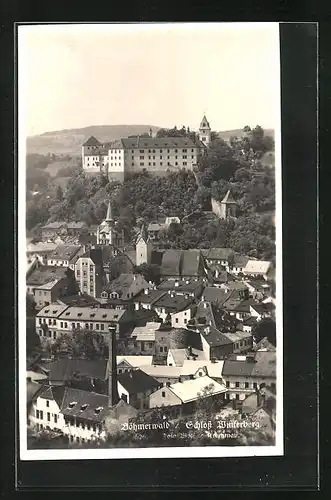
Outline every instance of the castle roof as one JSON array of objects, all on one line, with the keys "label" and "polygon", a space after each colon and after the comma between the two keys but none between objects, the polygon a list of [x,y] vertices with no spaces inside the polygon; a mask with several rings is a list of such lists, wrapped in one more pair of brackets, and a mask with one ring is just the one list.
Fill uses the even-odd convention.
[{"label": "castle roof", "polygon": [[191,138],[187,137],[147,137],[138,137],[127,138],[123,138],[122,141],[123,147],[126,149],[143,149],[150,148],[148,149],[177,148],[198,148],[204,147],[201,142],[195,143]]},{"label": "castle roof", "polygon": [[85,146],[97,146],[99,147],[103,145],[93,136],[92,136],[82,145]]},{"label": "castle roof", "polygon": [[236,203],[232,195],[230,190],[228,190],[225,196],[221,202],[221,203],[236,204]]}]

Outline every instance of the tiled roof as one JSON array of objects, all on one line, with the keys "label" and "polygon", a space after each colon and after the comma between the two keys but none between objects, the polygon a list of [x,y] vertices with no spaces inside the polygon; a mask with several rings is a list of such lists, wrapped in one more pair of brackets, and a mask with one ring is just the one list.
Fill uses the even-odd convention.
[{"label": "tiled roof", "polygon": [[220,261],[224,260],[228,260],[233,254],[233,253],[232,249],[228,248],[210,248],[206,256],[207,261],[208,260],[220,260]]},{"label": "tiled roof", "polygon": [[94,136],[90,136],[83,145],[84,146],[102,146],[102,145]]},{"label": "tiled roof", "polygon": [[225,376],[236,376],[267,377],[271,378],[276,377],[276,353],[274,352],[259,351],[255,353],[255,361],[249,361],[245,360],[241,361],[235,360],[225,360],[222,374]]},{"label": "tiled roof", "polygon": [[256,301],[253,299],[248,299],[240,302],[234,309],[235,311],[239,312],[250,313],[250,307],[256,304]]},{"label": "tiled roof", "polygon": [[159,329],[160,327],[160,323],[156,322],[148,322],[145,326],[139,327],[135,327],[131,334],[131,338],[134,339],[134,338],[139,341],[155,341],[155,331]]},{"label": "tiled roof", "polygon": [[188,293],[196,291],[197,288],[201,288],[203,286],[203,282],[201,280],[197,280],[199,281],[187,279],[189,280],[182,280],[164,279],[158,286],[158,290],[162,290],[166,291],[171,290],[175,292],[188,292]]},{"label": "tiled roof", "polygon": [[210,346],[213,347],[232,344],[233,342],[227,335],[226,333],[222,333],[216,328],[212,326],[206,326],[205,328],[201,328],[201,334]]},{"label": "tiled roof", "polygon": [[139,293],[135,298],[135,302],[139,302],[145,304],[153,304],[167,293],[166,291],[157,289],[158,290],[151,289],[147,289],[149,293],[145,293],[145,291],[144,290]]},{"label": "tiled roof", "polygon": [[94,264],[100,266],[104,265],[103,264],[102,256],[102,252],[101,248],[94,248],[87,250],[82,256],[81,254],[80,258],[87,258],[91,259]]},{"label": "tiled roof", "polygon": [[98,300],[91,296],[86,294],[82,294],[78,295],[64,296],[57,299],[57,302],[61,303],[65,305],[71,306],[86,307],[95,305],[98,306],[99,304]]},{"label": "tiled roof", "polygon": [[49,370],[49,380],[53,382],[56,381],[67,382],[72,378],[74,374],[86,375],[92,378],[97,378],[105,381],[107,364],[107,360],[103,359],[94,360],[74,359],[61,358],[48,364],[47,367]]},{"label": "tiled roof", "polygon": [[67,307],[66,305],[67,309],[61,314],[60,319],[73,321],[85,321],[87,322],[91,320],[95,321],[108,322],[114,322],[116,323],[120,321],[122,317],[126,312],[124,309],[120,310],[107,308],[81,307]]},{"label": "tiled roof", "polygon": [[161,274],[165,276],[180,276],[181,266],[181,250],[170,249],[165,251],[163,255],[162,260]]},{"label": "tiled roof", "polygon": [[140,369],[151,376],[155,378],[178,378],[180,377],[182,368],[180,367],[175,366],[159,365],[142,365],[144,366],[140,366]]},{"label": "tiled roof", "polygon": [[208,376],[203,376],[190,380],[185,381],[179,382],[170,385],[169,389],[184,403],[197,400],[203,393],[204,389],[210,386],[212,386],[210,393],[214,395],[219,394],[226,392],[226,387],[222,384],[220,384]]},{"label": "tiled roof", "polygon": [[117,361],[117,365],[118,365],[124,361],[131,365],[133,367],[139,367],[143,365],[147,365],[149,364],[151,365],[153,360],[153,356],[137,355],[119,355],[116,357]]},{"label": "tiled roof", "polygon": [[158,149],[187,148],[196,148],[201,146],[194,143],[192,139],[187,137],[158,137],[154,138],[150,137],[133,137],[131,138],[123,138],[122,141],[123,147],[126,149]]},{"label": "tiled roof", "polygon": [[244,268],[249,260],[249,257],[244,255],[236,254],[235,252],[233,259],[233,263],[231,264],[235,267],[242,267]]},{"label": "tiled roof", "polygon": [[54,318],[59,318],[62,313],[68,309],[68,305],[61,305],[57,303],[53,303],[44,307],[38,312],[37,317]]},{"label": "tiled roof", "polygon": [[253,273],[257,273],[263,275],[267,273],[271,265],[271,261],[252,260],[248,260],[244,269],[243,272],[247,274]]},{"label": "tiled roof", "polygon": [[[69,387],[66,387],[65,390],[61,407],[62,413],[66,416],[72,416],[93,422],[102,422],[109,413],[108,402],[108,396],[106,395],[81,390]],[[77,403],[74,406],[73,403]]]},{"label": "tiled roof", "polygon": [[199,272],[201,268],[202,262],[202,253],[198,250],[193,249],[191,250],[182,250],[182,257],[181,276],[199,276]]},{"label": "tiled roof", "polygon": [[202,296],[204,300],[205,301],[213,303],[217,303],[216,302],[220,305],[224,303],[229,297],[229,294],[225,292],[226,291],[216,287],[206,287],[203,292]]},{"label": "tiled roof", "polygon": [[156,308],[165,308],[167,312],[173,313],[178,312],[189,308],[192,304],[195,298],[191,297],[185,298],[185,296],[174,294],[172,297],[170,293],[166,293],[156,301],[153,305]]},{"label": "tiled roof", "polygon": [[67,225],[68,229],[82,229],[88,226],[87,225],[87,224],[83,222],[68,222]]},{"label": "tiled roof", "polygon": [[42,230],[49,229],[59,229],[67,225],[64,221],[60,221],[58,222],[52,222],[48,223],[42,227]]},{"label": "tiled roof", "polygon": [[48,257],[49,260],[66,260],[70,261],[73,257],[74,258],[81,248],[81,246],[79,245],[59,245]]},{"label": "tiled roof", "polygon": [[41,285],[37,286],[36,285],[36,289],[41,290],[52,290],[52,288],[58,284],[58,283],[62,278],[59,277],[59,278],[54,279],[53,281],[49,281]]},{"label": "tiled roof", "polygon": [[133,370],[127,371],[121,374],[118,374],[117,379],[120,384],[127,390],[129,394],[138,394],[150,390],[154,390],[160,387],[160,383],[152,377],[140,369]]}]

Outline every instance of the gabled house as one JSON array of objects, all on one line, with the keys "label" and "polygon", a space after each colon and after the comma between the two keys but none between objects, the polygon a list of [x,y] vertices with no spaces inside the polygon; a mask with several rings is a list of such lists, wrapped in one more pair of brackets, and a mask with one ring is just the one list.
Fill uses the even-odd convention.
[{"label": "gabled house", "polygon": [[267,280],[272,270],[272,265],[270,261],[254,260],[248,260],[242,272],[246,275],[254,277],[262,277],[266,280]]},{"label": "gabled house", "polygon": [[49,255],[47,261],[47,265],[51,266],[55,266],[68,267],[74,271],[76,261],[79,257],[84,251],[83,247],[79,245],[58,245],[56,249]]},{"label": "gabled house", "polygon": [[137,409],[141,410],[149,408],[149,397],[151,393],[160,388],[162,384],[151,376],[145,373],[145,372],[138,368],[139,369],[128,370],[118,375],[118,391],[119,397]]},{"label": "gabled house", "polygon": [[110,301],[115,300],[126,303],[134,303],[134,298],[144,290],[152,287],[145,279],[142,275],[136,274],[121,274],[120,276],[111,282],[103,286],[100,299],[101,303],[107,303],[109,299]]}]

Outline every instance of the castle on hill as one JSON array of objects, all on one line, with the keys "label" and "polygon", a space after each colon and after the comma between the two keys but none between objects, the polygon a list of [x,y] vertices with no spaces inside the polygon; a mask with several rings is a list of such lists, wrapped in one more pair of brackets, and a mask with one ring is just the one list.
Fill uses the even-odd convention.
[{"label": "castle on hill", "polygon": [[123,181],[127,174],[146,171],[158,175],[163,175],[167,172],[184,169],[192,171],[199,159],[205,152],[211,142],[211,129],[205,114],[199,127],[196,139],[184,136],[180,137],[155,137],[151,129],[149,136],[132,136],[110,143],[101,143],[92,135],[82,146],[82,163],[84,171],[91,173],[103,172],[108,174],[109,179]]}]

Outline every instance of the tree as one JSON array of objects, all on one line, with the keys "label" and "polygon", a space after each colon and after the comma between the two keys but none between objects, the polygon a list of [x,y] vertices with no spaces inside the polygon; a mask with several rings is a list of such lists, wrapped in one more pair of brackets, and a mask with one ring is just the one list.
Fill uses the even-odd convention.
[{"label": "tree", "polygon": [[146,281],[151,282],[157,285],[159,284],[161,280],[160,267],[154,264],[150,264],[144,263],[139,266],[135,266],[134,269],[134,273],[139,274],[140,274],[144,277]]},{"label": "tree", "polygon": [[276,346],[276,324],[274,320],[270,318],[265,318],[267,319],[263,319],[254,325],[253,329],[252,330],[252,334],[256,342],[258,342],[266,336],[268,340],[272,345]]},{"label": "tree", "polygon": [[89,330],[82,330],[78,329],[73,331],[72,333],[64,333],[56,339],[52,346],[52,351],[54,355],[61,355],[70,356],[75,358],[94,359],[98,359],[106,357],[108,348],[102,335]]}]

